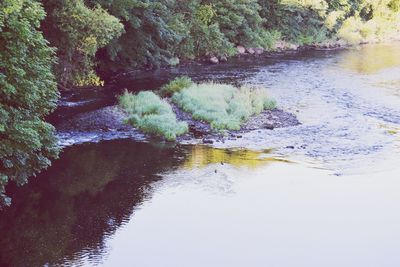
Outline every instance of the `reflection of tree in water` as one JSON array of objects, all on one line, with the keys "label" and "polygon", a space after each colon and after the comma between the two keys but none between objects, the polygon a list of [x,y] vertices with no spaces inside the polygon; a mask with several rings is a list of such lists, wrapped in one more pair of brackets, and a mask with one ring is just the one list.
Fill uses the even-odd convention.
[{"label": "reflection of tree in water", "polygon": [[268,149],[261,151],[257,151],[245,149],[222,149],[214,148],[206,146],[193,146],[191,149],[191,153],[185,158],[187,158],[183,165],[186,168],[200,167],[204,167],[213,164],[226,163],[236,167],[246,167],[254,169],[258,167],[281,161],[287,162],[287,160],[282,159],[275,157],[271,157],[269,154],[273,152],[272,150]]},{"label": "reflection of tree in water", "polygon": [[[98,263],[105,253],[104,238],[113,234],[118,227],[129,220],[135,208],[151,195],[153,187],[157,186],[161,178],[160,174],[174,173],[189,174],[180,169],[203,168],[206,173],[209,164],[213,175],[214,169],[213,164],[227,163],[233,166],[254,168],[277,160],[266,156],[270,151],[257,152],[246,150],[228,150],[199,146],[182,146],[168,147],[122,140],[68,147],[61,156],[48,171],[25,186],[17,189],[11,184],[7,190],[13,199],[13,205],[0,213],[0,266],[42,266],[46,264],[53,266],[64,262],[79,261],[79,257],[88,256]],[[219,188],[223,185],[219,179],[210,184]],[[172,178],[177,181],[186,179],[178,175]],[[218,178],[212,175],[208,178],[212,180]],[[215,175],[220,175],[224,172],[219,172]]]},{"label": "reflection of tree in water", "polygon": [[343,67],[347,68],[362,74],[371,74],[376,73],[384,69],[394,67],[400,65],[400,50],[398,46],[380,44],[378,45],[361,47],[358,51],[351,50],[343,52],[343,56],[339,64]]},{"label": "reflection of tree in water", "polygon": [[128,220],[133,211],[150,193],[152,184],[161,179],[157,174],[180,165],[185,153],[177,148],[158,148],[153,145],[120,140],[95,144],[82,145],[66,149],[59,160],[45,173],[38,178],[34,179],[27,186],[20,188],[7,188],[13,199],[13,205],[0,214],[0,266],[42,266],[47,263],[51,265],[79,257],[80,252],[96,256],[102,254],[104,237],[111,234],[123,223]]}]

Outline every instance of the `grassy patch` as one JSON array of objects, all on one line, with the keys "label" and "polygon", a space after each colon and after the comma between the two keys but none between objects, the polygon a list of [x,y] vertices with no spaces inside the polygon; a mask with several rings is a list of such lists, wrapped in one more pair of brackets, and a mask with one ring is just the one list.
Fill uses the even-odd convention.
[{"label": "grassy patch", "polygon": [[148,91],[139,92],[138,94],[133,94],[126,91],[124,94],[119,97],[119,101],[120,105],[129,115],[127,122],[138,128],[144,132],[153,134],[165,137],[168,140],[175,140],[177,136],[184,134],[188,131],[188,127],[186,123],[177,121],[176,116],[171,107],[168,103],[164,101],[158,96],[152,92]]},{"label": "grassy patch", "polygon": [[175,93],[180,91],[185,88],[190,87],[193,83],[191,79],[189,77],[185,76],[181,76],[181,77],[176,78],[165,85],[161,88],[161,94],[164,96],[170,97],[171,96]]},{"label": "grassy patch", "polygon": [[239,130],[242,124],[252,115],[261,113],[263,110],[275,108],[276,103],[268,97],[264,89],[256,89],[245,87],[238,88],[231,85],[208,82],[209,83],[197,84],[193,83],[188,87],[181,90],[173,94],[172,101],[185,111],[191,113],[194,119],[206,121],[215,129]]}]

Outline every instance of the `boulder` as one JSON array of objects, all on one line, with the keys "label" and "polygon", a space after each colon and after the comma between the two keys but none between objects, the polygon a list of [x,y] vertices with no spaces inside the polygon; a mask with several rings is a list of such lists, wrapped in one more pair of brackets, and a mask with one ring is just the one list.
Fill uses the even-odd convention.
[{"label": "boulder", "polygon": [[216,57],[211,57],[210,59],[209,57],[209,62],[213,64],[218,64],[219,62],[218,58]]},{"label": "boulder", "polygon": [[338,47],[346,47],[348,45],[346,41],[342,39],[341,39],[336,42],[336,43]]},{"label": "boulder", "polygon": [[248,47],[247,52],[252,55],[256,53],[255,52],[254,48],[249,48]]},{"label": "boulder", "polygon": [[205,138],[202,140],[204,144],[212,144],[215,142],[211,139]]},{"label": "boulder", "polygon": [[238,45],[240,46],[237,46],[237,50],[240,55],[245,54],[246,53],[246,49],[242,46]]},{"label": "boulder", "polygon": [[282,50],[285,49],[286,45],[286,42],[282,41],[277,41],[275,44],[274,48],[278,50]]},{"label": "boulder", "polygon": [[220,62],[226,62],[228,60],[226,56],[220,56],[219,59]]},{"label": "boulder", "polygon": [[264,49],[262,48],[254,48],[254,51],[256,55],[260,55],[264,53]]},{"label": "boulder", "polygon": [[181,60],[177,57],[173,57],[171,58],[170,58],[168,62],[170,66],[174,66],[179,65],[180,61]]}]

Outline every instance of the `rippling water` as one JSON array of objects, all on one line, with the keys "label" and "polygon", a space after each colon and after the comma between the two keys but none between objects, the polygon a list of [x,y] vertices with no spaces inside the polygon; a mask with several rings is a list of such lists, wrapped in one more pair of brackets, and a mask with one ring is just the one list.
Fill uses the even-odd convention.
[{"label": "rippling water", "polygon": [[[273,97],[277,99],[280,106],[297,115],[302,124],[301,126],[253,133],[244,136],[242,146],[255,149],[259,147],[272,147],[284,153],[303,155],[308,158],[320,160],[323,165],[339,173],[337,174],[359,172],[370,164],[385,164],[386,160],[390,160],[398,157],[400,113],[399,81],[400,75],[400,48],[386,45],[371,47],[364,47],[358,50],[341,51],[340,53],[327,54],[320,58],[312,58],[291,60],[282,62],[260,69],[258,73],[247,79],[247,83],[265,85]],[[287,146],[296,147],[292,153],[282,148]],[[229,142],[219,146],[226,147],[233,145]]]},{"label": "rippling water", "polygon": [[[400,45],[377,45],[342,51],[317,51],[255,59],[240,59],[216,66],[196,66],[144,74],[133,73],[116,83],[118,88],[126,87],[131,90],[156,88],[173,76],[187,74],[198,80],[212,79],[265,86],[283,109],[295,113],[303,125],[289,128],[251,132],[244,135],[240,140],[218,143],[213,147],[146,142],[129,139],[89,143],[67,147],[50,169],[19,189],[11,185],[6,189],[13,199],[13,205],[0,213],[0,266],[241,266],[400,266],[400,215],[396,212],[400,202]],[[66,96],[59,117],[114,103],[109,93],[95,91],[96,101],[90,101],[90,94]]]}]

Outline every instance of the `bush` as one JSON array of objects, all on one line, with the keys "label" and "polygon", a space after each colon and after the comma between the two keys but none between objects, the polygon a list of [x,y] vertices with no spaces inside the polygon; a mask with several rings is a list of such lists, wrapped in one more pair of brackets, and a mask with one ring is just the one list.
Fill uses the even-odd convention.
[{"label": "bush", "polygon": [[178,92],[185,88],[190,87],[192,84],[193,83],[191,79],[187,76],[182,76],[177,78],[176,78],[165,85],[161,88],[161,94],[164,96],[171,96],[176,92]]},{"label": "bush", "polygon": [[268,50],[272,49],[275,45],[277,41],[281,40],[282,36],[282,35],[279,31],[273,30],[269,31],[265,30],[258,30],[258,36],[256,40],[257,45],[262,47],[263,48]]},{"label": "bush", "polygon": [[165,137],[169,141],[175,140],[177,136],[184,134],[188,131],[188,125],[184,122],[178,122],[176,117],[170,105],[152,92],[148,91],[141,92],[137,94],[133,94],[126,91],[124,94],[119,97],[119,101],[120,105],[129,115],[127,122],[143,131],[143,132]]},{"label": "bush", "polygon": [[262,89],[254,89],[245,87],[237,88],[231,85],[213,83],[212,82],[200,84],[193,84],[189,87],[182,90],[173,95],[172,100],[175,103],[185,111],[191,113],[194,119],[206,121],[215,129],[239,130],[242,125],[251,115],[258,114],[264,110],[276,108],[276,102],[267,97],[266,91]]},{"label": "bush", "polygon": [[208,25],[196,24],[193,28],[191,37],[194,41],[194,54],[198,56],[219,55],[227,56],[231,56],[235,55],[236,51],[233,43],[231,43],[221,30],[219,23],[215,23]]}]

